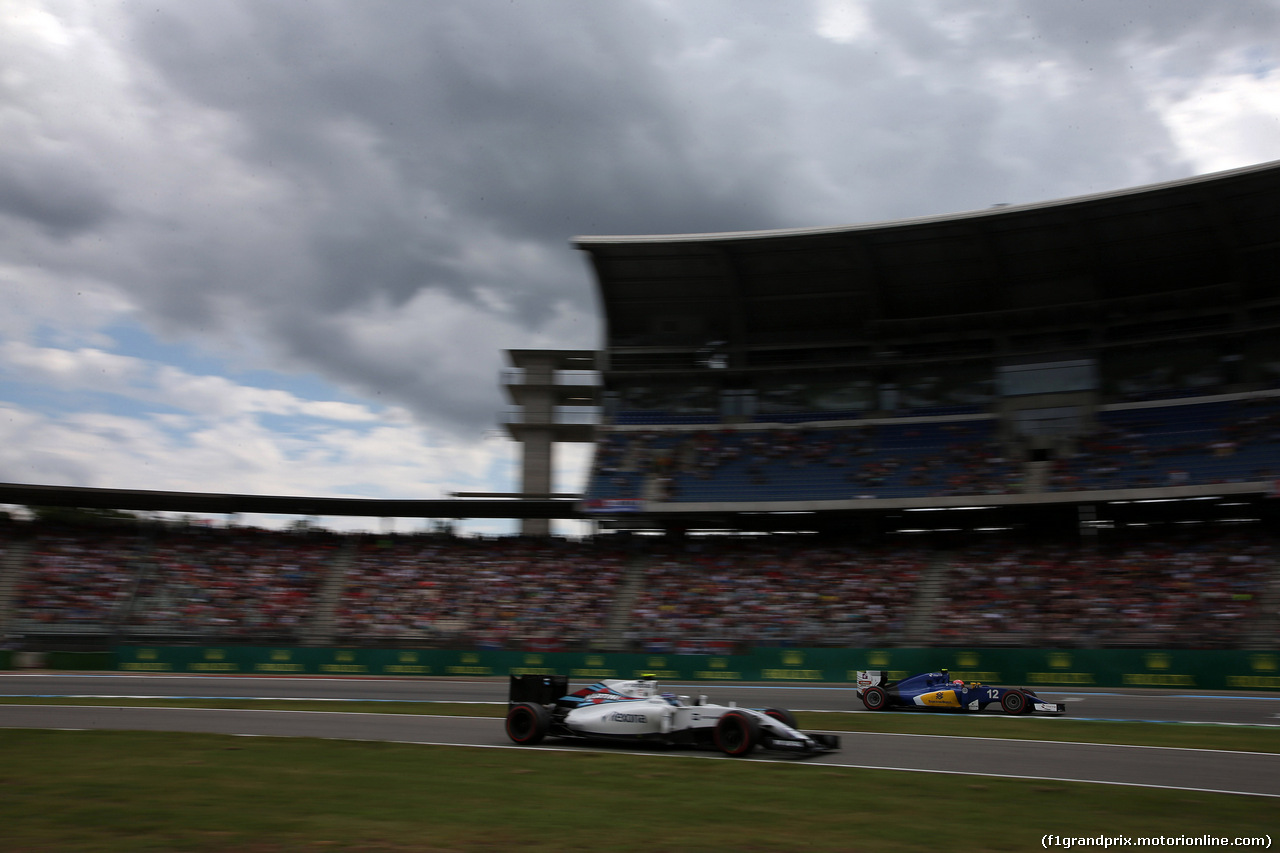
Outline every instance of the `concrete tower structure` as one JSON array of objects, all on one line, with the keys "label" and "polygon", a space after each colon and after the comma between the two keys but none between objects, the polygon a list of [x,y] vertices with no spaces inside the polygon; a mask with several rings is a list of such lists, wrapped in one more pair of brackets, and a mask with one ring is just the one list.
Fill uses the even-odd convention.
[{"label": "concrete tower structure", "polygon": [[[510,436],[522,445],[521,481],[520,498],[540,499],[553,497],[554,447],[555,442],[594,442],[601,392],[597,375],[597,352],[590,350],[508,350],[506,354],[512,366],[503,376],[503,386],[515,408],[502,423]],[[522,518],[521,535],[550,536],[551,521],[547,518]]]}]

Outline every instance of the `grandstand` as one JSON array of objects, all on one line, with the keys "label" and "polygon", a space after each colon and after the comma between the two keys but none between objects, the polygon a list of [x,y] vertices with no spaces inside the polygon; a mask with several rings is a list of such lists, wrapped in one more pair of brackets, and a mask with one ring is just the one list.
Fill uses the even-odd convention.
[{"label": "grandstand", "polygon": [[[1080,198],[897,222],[768,232],[574,238],[595,272],[606,333],[602,350],[514,350],[502,384],[515,406],[504,425],[525,450],[520,492],[421,502],[147,493],[0,485],[0,503],[431,518],[520,517],[525,536],[496,542],[441,535],[367,537],[237,530],[174,530],[152,524],[93,531],[11,523],[0,532],[0,630],[22,644],[209,641],[553,650],[587,648],[659,652],[721,652],[751,645],[865,647],[929,645],[1275,648],[1280,632],[1280,486],[1280,162],[1182,181]],[[559,441],[592,441],[595,452],[580,501],[551,491],[551,449]],[[552,518],[588,520],[596,535],[578,543],[547,536]]]},{"label": "grandstand", "polygon": [[85,527],[38,524],[6,527],[2,535],[6,637],[23,648],[99,649],[122,644],[264,645],[518,650],[532,652],[601,650],[685,654],[728,654],[756,647],[1041,646],[1060,648],[1274,648],[1280,603],[1280,549],[1274,535],[1256,526],[1223,530],[1211,525],[1134,528],[1098,544],[992,535],[941,549],[909,537],[882,542],[788,535],[677,540],[605,536],[583,542],[519,537],[480,541],[435,534],[373,536],[140,526]]},{"label": "grandstand", "polygon": [[1236,515],[1277,520],[1270,500],[1280,468],[1280,296],[1274,274],[1280,254],[1280,162],[1122,192],[913,220],[844,227],[741,233],[576,238],[595,270],[609,337],[600,358],[602,417],[585,505],[604,528],[673,530],[773,528],[837,530],[902,527],[902,511],[980,504],[1007,509],[1006,523],[1073,535],[1083,516],[1105,527],[1116,501],[1193,501],[1184,512],[1201,515],[1209,497],[1248,507]]}]

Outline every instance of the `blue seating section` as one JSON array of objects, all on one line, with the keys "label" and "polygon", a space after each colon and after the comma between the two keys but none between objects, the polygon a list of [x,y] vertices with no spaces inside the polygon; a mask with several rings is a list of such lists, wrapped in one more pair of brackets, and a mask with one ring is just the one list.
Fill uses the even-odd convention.
[{"label": "blue seating section", "polygon": [[1099,430],[1081,444],[1080,453],[1060,465],[1052,483],[1055,490],[1151,487],[1248,482],[1272,479],[1280,472],[1280,402],[1270,401],[1224,401],[1100,412],[1098,418]]},{"label": "blue seating section", "polygon": [[614,418],[615,423],[621,425],[684,425],[715,424],[721,420],[717,414],[681,414],[662,411],[637,410],[633,411],[623,411],[616,414]]},{"label": "blue seating section", "polygon": [[[716,425],[721,424],[721,416],[711,413],[684,413],[661,410],[622,410],[613,415],[612,423],[624,426],[649,425],[657,426]],[[754,424],[805,424],[822,422],[859,420],[867,416],[865,409],[844,410],[758,413],[750,419]],[[955,417],[963,415],[984,414],[985,408],[980,405],[952,405],[902,409],[895,414],[899,417]]]},{"label": "blue seating section", "polygon": [[[994,420],[980,420],[869,425],[853,427],[737,431],[614,433],[602,447],[588,490],[588,498],[643,498],[679,502],[838,500],[871,497],[920,497],[942,495],[1001,494],[1013,491],[1021,478],[1018,466],[1002,458],[994,437]],[[645,482],[654,483],[649,494],[644,494]]]},{"label": "blue seating section", "polygon": [[[1020,460],[1004,459],[994,418],[959,419],[954,413],[949,419],[829,426],[821,422],[764,429],[651,430],[612,433],[602,441],[587,489],[587,499],[631,499],[700,503],[831,500],[1004,494],[1020,491],[1026,474]],[[1078,437],[1074,454],[1058,459],[1043,487],[1050,491],[1144,488],[1262,481],[1280,478],[1280,397],[1255,400],[1196,402],[1098,412],[1095,432]]]}]

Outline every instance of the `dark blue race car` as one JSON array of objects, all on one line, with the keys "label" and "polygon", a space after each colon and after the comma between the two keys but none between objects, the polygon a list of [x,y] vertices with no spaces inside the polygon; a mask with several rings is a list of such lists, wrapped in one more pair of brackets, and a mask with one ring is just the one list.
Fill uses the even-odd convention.
[{"label": "dark blue race car", "polygon": [[1032,691],[1025,688],[999,687],[953,679],[945,669],[939,672],[924,673],[896,681],[890,680],[888,671],[858,671],[857,694],[866,708],[875,711],[893,708],[963,711],[983,711],[995,704],[1007,714],[1015,715],[1036,713],[1061,714],[1065,712],[1065,704],[1044,702]]}]

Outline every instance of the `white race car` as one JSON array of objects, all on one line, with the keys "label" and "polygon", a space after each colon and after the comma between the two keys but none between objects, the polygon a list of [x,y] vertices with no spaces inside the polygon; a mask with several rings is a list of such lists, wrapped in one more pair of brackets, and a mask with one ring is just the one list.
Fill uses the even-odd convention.
[{"label": "white race car", "polygon": [[799,732],[794,715],[785,709],[755,709],[709,704],[703,695],[691,702],[689,697],[659,692],[656,678],[604,680],[569,694],[566,676],[511,675],[506,731],[512,741],[521,745],[535,745],[548,737],[620,742],[646,742],[716,748],[730,756],[745,756],[757,746],[797,754],[811,754],[839,749],[838,735]]}]

